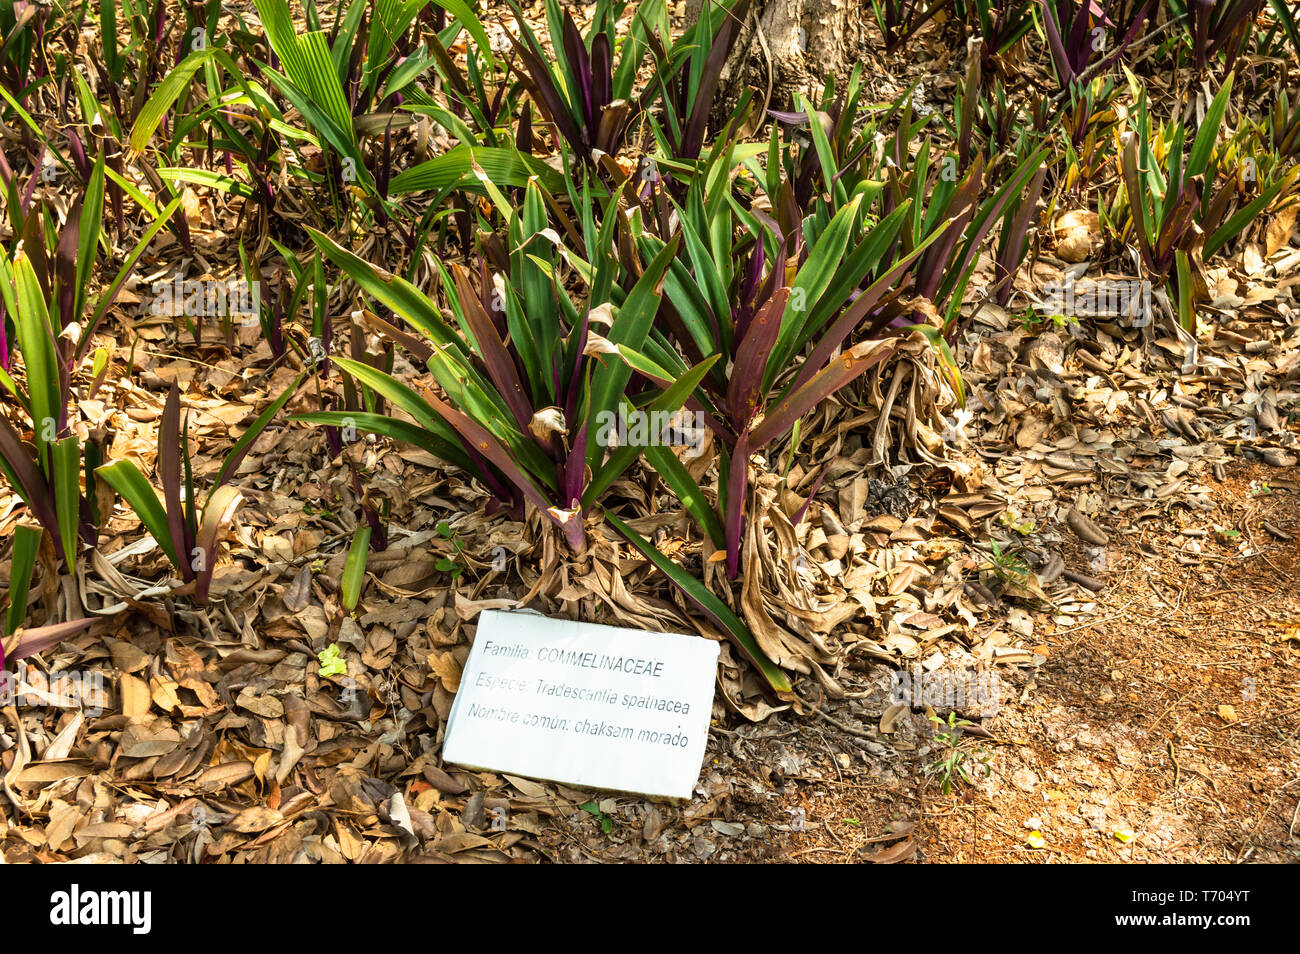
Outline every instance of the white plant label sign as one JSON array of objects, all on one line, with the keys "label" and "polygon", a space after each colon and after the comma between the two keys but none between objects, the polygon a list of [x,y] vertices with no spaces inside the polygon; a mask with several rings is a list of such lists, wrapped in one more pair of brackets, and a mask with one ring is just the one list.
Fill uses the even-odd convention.
[{"label": "white plant label sign", "polygon": [[689,798],[699,774],[707,741],[719,644],[696,636],[652,633],[521,613],[483,611],[453,706],[443,749],[444,760],[463,766],[559,782],[579,787],[607,789],[676,798]]}]

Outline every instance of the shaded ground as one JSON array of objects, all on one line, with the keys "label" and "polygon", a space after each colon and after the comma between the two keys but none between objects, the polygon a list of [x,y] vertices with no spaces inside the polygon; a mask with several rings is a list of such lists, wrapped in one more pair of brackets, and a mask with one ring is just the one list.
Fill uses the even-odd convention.
[{"label": "shaded ground", "polygon": [[[210,767],[188,786],[155,781],[160,760],[114,758],[112,789],[97,777],[55,779],[75,769],[76,757],[56,764],[38,791],[18,785],[45,808],[30,824],[3,829],[8,861],[172,857],[206,860],[612,861],[1000,861],[1283,862],[1300,860],[1300,678],[1300,552],[1300,496],[1277,469],[1235,462],[1209,487],[1217,509],[1194,516],[1183,508],[1113,536],[1106,587],[1085,622],[1042,630],[1038,666],[1000,667],[1001,709],[958,737],[972,779],[945,795],[933,766],[945,751],[922,707],[890,706],[894,670],[868,663],[844,676],[845,688],[864,695],[751,723],[718,709],[696,798],[685,807],[581,792],[521,779],[440,770],[436,760],[414,757],[389,786],[375,778],[393,758],[369,724],[313,721],[320,740],[299,770],[307,787],[272,784],[286,741],[266,739],[274,755],[259,756],[225,732]],[[106,733],[127,752],[136,744],[123,716],[107,715],[92,725],[86,749]],[[401,788],[411,821],[394,818],[392,794]],[[285,695],[290,726],[305,718],[297,703]],[[1195,534],[1215,525],[1236,530],[1238,537]],[[259,762],[242,777],[239,754]],[[96,820],[114,802],[118,821]],[[174,763],[183,748],[160,746]],[[1042,847],[1030,846],[1031,831],[1041,832]],[[408,823],[419,841],[402,837]]]},{"label": "shaded ground", "polygon": [[[1046,634],[1037,650],[1046,660],[1003,681],[1003,708],[978,724],[994,738],[968,732],[959,742],[974,781],[944,795],[933,764],[944,751],[922,709],[907,709],[888,734],[880,730],[891,679],[883,667],[863,676],[858,691],[876,689],[865,698],[832,704],[826,718],[777,716],[764,724],[715,729],[697,800],[683,810],[615,797],[601,804],[615,827],[605,836],[592,814],[559,812],[540,840],[561,860],[661,857],[665,860],[731,860],[990,862],[1014,861],[1283,862],[1300,860],[1300,587],[1300,558],[1295,541],[1279,540],[1261,527],[1264,522],[1292,538],[1300,534],[1300,500],[1293,491],[1251,492],[1250,482],[1267,480],[1278,471],[1237,463],[1212,490],[1219,509],[1199,522],[1232,525],[1260,551],[1245,559],[1234,553],[1236,539],[1174,535],[1168,525],[1138,527],[1112,546],[1109,584],[1089,621]],[[1183,565],[1174,556],[1195,539],[1203,549],[1197,565]],[[1042,848],[1030,847],[1031,832],[1041,832]]]}]

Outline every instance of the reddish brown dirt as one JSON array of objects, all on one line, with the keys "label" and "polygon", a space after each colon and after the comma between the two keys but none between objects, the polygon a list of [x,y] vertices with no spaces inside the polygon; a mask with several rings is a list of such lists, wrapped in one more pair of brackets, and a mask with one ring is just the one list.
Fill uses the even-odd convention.
[{"label": "reddish brown dirt", "polygon": [[[614,828],[606,835],[590,813],[559,814],[542,838],[558,859],[758,860],[836,862],[907,860],[930,862],[1280,862],[1300,860],[1300,512],[1300,495],[1279,489],[1258,492],[1278,471],[1240,463],[1213,487],[1216,511],[1199,514],[1176,508],[1163,519],[1112,530],[1111,565],[1095,613],[1078,625],[1048,633],[1038,651],[1047,657],[1039,667],[1005,675],[1001,711],[981,724],[993,739],[966,734],[959,743],[972,777],[945,795],[931,767],[943,749],[922,711],[907,712],[889,735],[878,731],[889,675],[883,668],[867,674],[856,688],[874,694],[832,704],[825,717],[782,715],[760,725],[716,726],[697,799],[684,810],[621,797],[601,803]],[[1202,550],[1194,566],[1178,562],[1177,553],[1194,539]],[[1178,537],[1179,530],[1203,528],[1206,537]],[[1292,540],[1281,540],[1263,528],[1265,522]],[[1031,831],[1041,832],[1041,847],[1030,846]],[[1238,533],[1214,536],[1213,525]]]}]

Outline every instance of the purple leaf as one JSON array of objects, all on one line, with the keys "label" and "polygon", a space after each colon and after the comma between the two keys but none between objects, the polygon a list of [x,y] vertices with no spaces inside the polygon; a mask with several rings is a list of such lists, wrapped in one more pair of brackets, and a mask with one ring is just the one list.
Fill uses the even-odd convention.
[{"label": "purple leaf", "polygon": [[1075,12],[1069,35],[1069,67],[1072,74],[1071,79],[1082,73],[1087,66],[1094,46],[1090,26],[1089,9],[1087,3],[1083,3]]},{"label": "purple leaf", "polygon": [[18,645],[8,657],[8,660],[15,661],[38,654],[72,636],[89,628],[97,621],[93,618],[85,618],[76,620],[29,629],[22,630]]},{"label": "purple leaf", "polygon": [[328,455],[331,461],[336,460],[341,454],[343,449],[342,444],[341,431],[339,427],[332,425],[324,425],[323,429],[326,441]]},{"label": "purple leaf", "polygon": [[532,126],[532,112],[529,104],[525,101],[516,128],[515,145],[520,152],[527,155],[532,153],[534,140]]},{"label": "purple leaf", "polygon": [[805,517],[811,503],[814,499],[826,475],[828,468],[823,468],[816,479],[806,499],[799,509],[791,519],[792,525],[797,528],[802,522]]},{"label": "purple leaf", "polygon": [[1192,31],[1195,62],[1198,70],[1204,70],[1207,64],[1209,52],[1209,36],[1210,18],[1214,5],[1214,0],[1188,0],[1187,11]]},{"label": "purple leaf", "polygon": [[56,335],[77,318],[73,313],[77,289],[76,276],[76,262],[79,244],[82,200],[78,198],[69,210],[65,224],[60,231],[56,251],[55,271],[58,283],[57,314],[55,321]]},{"label": "purple leaf", "polygon": [[434,352],[433,348],[423,339],[399,329],[389,322],[367,311],[363,313],[363,319],[374,331],[395,341],[408,351],[419,365],[425,366]]},{"label": "purple leaf", "polygon": [[532,406],[523,389],[514,361],[497,332],[496,328],[470,285],[468,277],[461,265],[453,263],[452,269],[463,312],[489,376],[514,416],[521,431],[531,435]]},{"label": "purple leaf", "polygon": [[836,358],[828,365],[814,375],[801,387],[792,387],[787,394],[749,435],[750,443],[754,451],[759,451],[770,442],[790,430],[797,420],[836,391],[894,352],[892,338],[884,341],[866,341],[860,343]]},{"label": "purple leaf", "polygon": [[597,149],[610,154],[616,152],[631,114],[631,106],[625,102],[618,102],[605,109],[599,116],[593,144]]},{"label": "purple leaf", "polygon": [[727,405],[736,433],[744,434],[756,412],[764,376],[767,369],[767,359],[774,347],[782,326],[782,317],[792,289],[784,286],[777,290],[752,319],[736,350],[734,365],[727,396]]},{"label": "purple leaf", "polygon": [[173,381],[166,400],[160,422],[158,456],[158,474],[162,489],[170,533],[178,559],[178,567],[184,580],[189,581],[195,577],[190,562],[190,556],[194,545],[185,520],[181,497],[181,453],[180,400],[178,383]]},{"label": "purple leaf", "polygon": [[564,463],[561,485],[564,503],[575,508],[581,498],[586,481],[586,458],[588,439],[588,423],[584,421],[575,438],[571,449]]},{"label": "purple leaf", "polygon": [[[111,178],[106,178],[106,189],[112,205],[116,227],[120,236],[125,230],[125,225],[123,203],[123,188]],[[123,163],[120,147],[112,137],[106,137],[106,142],[111,144],[112,150],[106,158],[107,165],[120,176],[123,171]]]},{"label": "purple leaf", "polygon": [[68,135],[69,149],[75,164],[82,179],[88,181],[91,174],[91,165],[86,155],[83,145],[75,132],[69,131]]},{"label": "purple leaf", "polygon": [[5,305],[0,299],[0,367],[7,372],[11,369],[10,353],[8,345],[6,330],[6,324],[7,318]]},{"label": "purple leaf", "polygon": [[30,207],[43,164],[46,149],[43,145],[35,163],[33,170],[23,194],[20,204],[21,211],[26,214]]},{"label": "purple leaf", "polygon": [[62,547],[58,520],[52,491],[18,434],[4,415],[0,414],[0,453],[20,485],[20,489],[35,517],[51,536],[57,556],[62,558]]},{"label": "purple leaf", "polygon": [[524,68],[518,74],[539,108],[571,146],[586,153],[581,136],[545,62],[540,48],[535,50],[531,48],[535,43],[520,12],[516,8],[515,15],[519,22],[524,39],[519,39],[512,33],[507,34],[524,63]]},{"label": "purple leaf", "polygon": [[1021,261],[1025,248],[1025,236],[1044,184],[1047,169],[1044,165],[1037,170],[1014,215],[1006,226],[1006,233],[1002,237],[1002,246],[997,257],[995,277],[999,282],[1006,281],[999,287],[996,297],[997,303],[1004,306],[1009,299],[1012,291],[1011,278],[1015,269]]},{"label": "purple leaf", "polygon": [[590,68],[592,76],[592,107],[595,115],[600,115],[612,100],[612,57],[609,36],[600,32],[593,40],[592,45]]},{"label": "purple leaf", "polygon": [[1044,27],[1047,33],[1049,50],[1061,84],[1065,86],[1075,78],[1075,72],[1066,51],[1061,35],[1056,14],[1048,0],[1039,0],[1043,13]]},{"label": "purple leaf", "polygon": [[268,341],[273,356],[277,361],[282,357],[285,351],[282,333],[284,314],[283,300],[286,294],[285,282],[282,275],[279,291],[275,298],[271,312],[270,330],[268,336]]},{"label": "purple leaf", "polygon": [[706,58],[684,135],[681,159],[692,160],[698,158],[703,145],[708,120],[716,90],[721,78],[722,70],[734,44],[737,33],[746,16],[750,0],[739,0],[730,11],[724,14],[725,22],[718,32]]},{"label": "purple leaf", "polygon": [[918,269],[918,293],[927,298],[933,298],[951,264],[952,253],[974,213],[974,204],[978,197],[982,181],[983,165],[983,156],[977,156],[972,169],[953,194],[946,212],[950,219],[944,235],[929,247]]},{"label": "purple leaf", "polygon": [[768,114],[777,120],[786,124],[800,126],[807,125],[809,121],[809,117],[807,112],[797,112],[783,111],[772,109],[767,109]]},{"label": "purple leaf", "polygon": [[751,452],[749,431],[741,431],[729,460],[726,511],[724,515],[724,530],[726,546],[726,558],[728,578],[735,579],[739,571],[740,545],[744,527],[744,513],[746,509],[747,479],[748,462]]},{"label": "purple leaf", "polygon": [[579,103],[583,125],[582,133],[584,140],[589,145],[592,141],[596,118],[593,109],[593,89],[590,59],[581,34],[573,20],[570,13],[565,10],[562,32],[562,42],[571,72],[577,79],[578,89],[570,92],[571,96],[575,91],[580,97]]},{"label": "purple leaf", "polygon": [[1179,187],[1179,192],[1173,208],[1162,226],[1155,248],[1155,261],[1158,266],[1164,266],[1167,273],[1168,263],[1173,262],[1173,250],[1183,247],[1184,236],[1192,230],[1195,214],[1200,207],[1204,177],[1199,175],[1190,178]]},{"label": "purple leaf", "polygon": [[821,336],[810,356],[806,359],[791,387],[792,392],[799,389],[813,377],[814,373],[828,362],[835,351],[882,300],[899,291],[894,286],[920,254],[920,250],[915,250],[892,266],[890,270],[855,298],[853,302]]},{"label": "purple leaf", "polygon": [[494,435],[466,415],[446,404],[434,395],[426,393],[424,397],[438,414],[463,437],[469,448],[493,464],[541,511],[548,512],[550,503],[520,466],[516,462],[509,450],[500,443]]}]

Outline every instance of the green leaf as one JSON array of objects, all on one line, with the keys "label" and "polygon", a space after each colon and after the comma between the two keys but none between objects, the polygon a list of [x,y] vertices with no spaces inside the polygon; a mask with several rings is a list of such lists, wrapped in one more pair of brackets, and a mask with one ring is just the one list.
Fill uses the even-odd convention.
[{"label": "green leaf", "polygon": [[644,449],[645,455],[655,469],[665,481],[693,519],[704,531],[715,549],[725,549],[725,529],[715,510],[709,503],[702,489],[670,448],[652,446]]},{"label": "green leaf", "polygon": [[467,358],[463,344],[443,318],[441,312],[426,295],[412,284],[399,276],[381,275],[372,265],[343,248],[321,232],[308,227],[308,233],[321,251],[359,285],[364,292],[390,308],[401,317],[415,325],[423,334],[439,344],[449,347],[462,358]]},{"label": "green leaf", "polygon": [[439,421],[447,433],[441,434],[414,424],[384,415],[366,412],[335,411],[331,412],[315,412],[292,416],[291,421],[344,427],[352,426],[358,429],[377,434],[420,448],[435,457],[467,471],[474,472],[477,468],[464,453],[457,438],[450,427]]},{"label": "green leaf", "polygon": [[854,196],[833,218],[810,251],[808,258],[798,272],[781,323],[779,342],[771,354],[777,360],[769,362],[764,378],[766,387],[770,387],[777,375],[791,364],[801,331],[825,290],[830,284],[843,259],[860,203],[860,196]]},{"label": "green leaf", "polygon": [[[706,228],[710,223],[703,208],[699,190],[693,190],[688,197],[688,210],[679,210],[681,234],[690,262],[693,282],[703,293],[709,307],[722,329],[722,340],[718,343],[722,351],[730,351],[730,326],[733,307],[726,287],[731,277],[729,272],[720,272],[719,265],[727,269],[731,268],[730,246],[716,259],[692,222],[693,218]],[[713,218],[722,224],[726,231],[730,232],[730,216],[719,214]]]},{"label": "green leaf", "polygon": [[1208,165],[1222,122],[1231,90],[1234,74],[1230,73],[1216,96],[1207,109],[1204,119],[1199,129],[1187,164],[1185,177],[1189,178],[1204,173]]},{"label": "green leaf", "polygon": [[158,86],[142,108],[133,125],[129,142],[135,152],[143,152],[165,114],[189,86],[195,73],[214,52],[214,46],[192,51],[177,65]]},{"label": "green leaf", "polygon": [[371,534],[371,529],[369,524],[358,526],[354,533],[347,556],[340,586],[341,601],[345,610],[350,613],[355,610],[364,581]]},{"label": "green leaf", "polygon": [[73,316],[68,316],[65,321],[80,321],[90,285],[90,277],[96,262],[103,212],[103,201],[105,189],[105,163],[104,150],[98,153],[87,187],[82,206],[77,260],[75,271],[77,286]]},{"label": "green leaf", "polygon": [[82,332],[75,353],[75,358],[78,362],[83,358],[101,321],[134,268],[136,263],[146,250],[153,238],[170,219],[181,203],[181,197],[178,196],[171,201],[139,239],[110,285],[99,296],[94,313]]},{"label": "green leaf", "polygon": [[350,120],[346,127],[340,127],[334,118],[305,90],[296,85],[287,77],[267,67],[265,72],[275,86],[303,116],[333,150],[341,156],[353,160],[352,170],[358,183],[368,188],[373,187],[373,180],[356,143],[355,133]]},{"label": "green leaf", "polygon": [[[415,418],[421,426],[451,444],[461,445],[467,440],[453,422],[445,420],[441,412],[413,390],[392,376],[362,363],[338,357],[336,363],[354,377]],[[535,442],[525,438],[505,423],[504,417],[496,416],[496,408],[489,410],[482,416],[466,407],[465,412],[479,426],[489,431],[509,448],[516,464],[521,466],[551,489],[555,489],[555,468]]]},{"label": "green leaf", "polygon": [[787,675],[769,659],[741,619],[700,581],[669,559],[628,525],[606,510],[605,517],[617,531],[658,568],[711,618],[724,629],[743,654],[756,666],[774,690],[786,692],[791,691],[792,687]]},{"label": "green leaf", "polygon": [[13,264],[16,287],[17,312],[15,316],[16,332],[26,371],[33,426],[39,461],[48,464],[49,445],[56,434],[60,416],[60,378],[56,349],[45,299],[38,277],[26,253],[20,251]]},{"label": "green leaf", "polygon": [[1203,255],[1205,259],[1209,259],[1227,242],[1237,235],[1267,207],[1284,187],[1288,187],[1295,182],[1297,171],[1300,167],[1292,167],[1287,173],[1281,176],[1258,196],[1234,215],[1209,237],[1205,244]]},{"label": "green leaf", "polygon": [[[643,410],[650,414],[663,411],[674,412],[680,409],[707,372],[721,356],[713,354],[678,378]],[[595,468],[582,500],[584,510],[590,507],[643,450],[634,446],[620,446],[611,452],[607,459]],[[663,368],[624,345],[617,347],[623,358],[629,365],[655,379],[672,376]],[[595,441],[598,435],[589,435],[589,439]],[[674,456],[670,450],[664,449],[670,456]],[[706,503],[705,510],[712,514]]]},{"label": "green leaf", "polygon": [[[659,307],[664,285],[664,275],[677,250],[678,242],[675,238],[667,244],[647,267],[619,310],[606,336],[613,344],[625,344],[634,349],[640,349],[647,337]],[[616,411],[633,371],[624,361],[611,361],[599,366],[593,375],[588,421],[594,421],[595,415],[603,411]],[[593,439],[587,453],[588,465],[593,467],[600,449]]]},{"label": "green leaf", "polygon": [[217,490],[232,477],[235,469],[242,460],[247,450],[298,389],[308,372],[304,370],[254,421],[245,432],[235,443],[227,454],[222,466],[212,486],[212,491]]},{"label": "green leaf", "polygon": [[22,623],[26,616],[29,587],[42,535],[42,531],[27,525],[17,525],[14,530],[12,557],[9,585],[9,595],[10,603],[7,614],[6,628],[3,635],[13,634]]},{"label": "green leaf", "polygon": [[[810,312],[798,341],[800,349],[809,342],[860,285],[864,276],[874,271],[884,255],[890,249],[910,210],[913,201],[905,199],[891,214],[877,223],[857,246],[843,258],[830,283]],[[920,248],[925,248],[941,234],[936,229]]]},{"label": "green leaf", "polygon": [[255,194],[252,186],[220,173],[209,170],[175,167],[161,167],[156,170],[161,177],[170,181],[193,184],[215,189],[233,195],[250,198]]},{"label": "green leaf", "polygon": [[115,81],[120,80],[123,70],[123,58],[117,47],[117,29],[116,4],[115,0],[99,0],[101,38],[103,54],[109,77]]},{"label": "green leaf", "polygon": [[53,446],[52,463],[53,486],[62,547],[66,567],[70,573],[75,569],[79,523],[80,493],[80,465],[81,461],[79,441],[76,436],[70,436],[59,441]]},{"label": "green leaf", "polygon": [[332,59],[326,35],[318,30],[302,34],[296,34],[297,45],[301,56],[301,72],[289,76],[301,88],[305,88],[310,92],[313,102],[321,108],[337,128],[354,144],[355,138],[351,108]]},{"label": "green leaf", "polygon": [[441,7],[453,16],[470,34],[475,41],[478,55],[484,58],[489,66],[493,62],[491,42],[481,22],[468,3],[463,0],[435,0],[436,5]]},{"label": "green leaf", "polygon": [[136,514],[175,567],[179,569],[180,564],[170,530],[165,511],[154,490],[130,460],[119,460],[99,467],[96,471],[96,476],[104,480],[117,491]]},{"label": "green leaf", "polygon": [[1297,25],[1297,14],[1293,9],[1289,9],[1286,0],[1270,0],[1276,18],[1283,28],[1297,54],[1300,54],[1300,29]]},{"label": "green leaf", "polygon": [[476,163],[488,178],[499,187],[525,188],[531,178],[536,177],[543,188],[550,193],[562,192],[564,188],[563,175],[535,157],[527,156],[512,148],[475,146],[460,144],[439,156],[421,163],[394,176],[390,184],[390,196],[397,196],[417,191],[436,191],[458,186],[477,193],[484,191],[482,183],[474,174],[473,168]]},{"label": "green leaf", "polygon": [[1178,310],[1180,323],[1183,329],[1194,336],[1196,332],[1196,316],[1193,298],[1193,285],[1189,258],[1188,253],[1178,250],[1175,254],[1177,281],[1177,288]]}]

